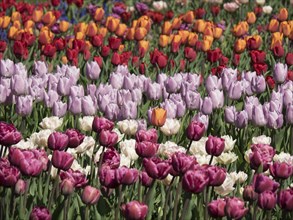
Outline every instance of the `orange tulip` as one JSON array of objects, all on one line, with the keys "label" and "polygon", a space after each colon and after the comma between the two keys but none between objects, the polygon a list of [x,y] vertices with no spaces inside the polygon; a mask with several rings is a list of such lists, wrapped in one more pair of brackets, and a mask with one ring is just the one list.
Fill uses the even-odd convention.
[{"label": "orange tulip", "polygon": [[152,110],[151,119],[151,123],[153,126],[162,127],[165,123],[167,115],[167,111],[165,109],[161,108],[156,108]]},{"label": "orange tulip", "polygon": [[128,40],[134,40],[135,28],[128,28],[126,36],[127,41]]},{"label": "orange tulip", "polygon": [[16,21],[20,21],[21,19],[21,15],[18,11],[14,11],[11,16],[11,20],[12,22]]},{"label": "orange tulip", "polygon": [[159,41],[159,45],[164,48],[165,47],[168,45],[169,41],[169,36],[165,35],[160,35]]},{"label": "orange tulip", "polygon": [[196,43],[198,40],[198,35],[196,33],[190,32],[188,38],[188,45],[192,47],[196,45]]},{"label": "orange tulip", "polygon": [[21,40],[22,38],[22,34],[26,32],[22,29],[21,29],[17,31],[14,37],[15,40]]},{"label": "orange tulip", "polygon": [[206,35],[213,36],[213,29],[215,28],[211,27],[206,27],[203,33],[203,35]]},{"label": "orange tulip", "polygon": [[279,23],[278,20],[275,19],[271,19],[268,27],[268,30],[273,33],[274,32],[278,31],[279,27]]},{"label": "orange tulip", "polygon": [[176,29],[175,30],[180,28],[181,24],[182,24],[182,20],[179,18],[174,18],[172,22],[172,29]]},{"label": "orange tulip", "polygon": [[282,34],[283,33],[284,36],[288,37],[290,34],[292,29],[288,22],[284,21],[282,22],[281,22],[279,30]]},{"label": "orange tulip", "polygon": [[24,28],[27,29],[34,28],[35,23],[34,22],[33,20],[27,20],[24,25]]},{"label": "orange tulip", "polygon": [[98,28],[98,34],[100,34],[104,37],[107,35],[108,29],[103,27],[99,27],[101,28]]},{"label": "orange tulip", "polygon": [[81,32],[86,33],[88,25],[88,24],[85,23],[85,22],[82,22],[78,23],[78,24],[74,26],[74,32],[76,33],[77,32]]},{"label": "orange tulip", "polygon": [[120,37],[124,36],[124,34],[125,34],[127,29],[127,25],[122,23],[121,22],[118,26],[117,30],[116,30],[115,34]]},{"label": "orange tulip", "polygon": [[283,21],[287,20],[288,16],[288,12],[286,8],[281,8],[278,15],[278,19],[279,21]]},{"label": "orange tulip", "polygon": [[202,43],[201,47],[202,51],[206,52],[206,51],[210,50],[210,49],[212,45],[210,42],[211,41],[206,40],[203,40]]},{"label": "orange tulip", "polygon": [[272,34],[272,37],[271,48],[272,50],[275,46],[279,45],[282,45],[283,39],[283,34],[279,32],[276,32]]},{"label": "orange tulip", "polygon": [[8,34],[8,38],[10,39],[14,39],[19,29],[13,26],[12,25],[9,29]]},{"label": "orange tulip", "polygon": [[92,45],[90,41],[85,41],[85,50],[90,50],[92,47]]},{"label": "orange tulip", "polygon": [[69,26],[69,22],[68,22],[64,20],[62,21],[60,21],[59,26],[59,30],[64,33],[65,32],[68,30]]},{"label": "orange tulip", "polygon": [[223,29],[218,27],[215,27],[213,30],[213,36],[215,39],[219,39],[222,35]]},{"label": "orange tulip", "polygon": [[136,28],[135,31],[134,38],[138,41],[144,39],[144,38],[147,34],[147,32],[146,28],[142,27],[138,27],[140,28]]},{"label": "orange tulip", "polygon": [[149,31],[151,26],[151,18],[150,18],[147,16],[141,16],[137,21],[137,27],[142,27],[146,28],[147,31]]},{"label": "orange tulip", "polygon": [[162,27],[162,34],[166,35],[170,35],[172,31],[172,25],[170,21],[165,21]]},{"label": "orange tulip", "polygon": [[11,19],[9,16],[4,16],[3,18],[1,27],[4,29],[6,29],[10,23]]},{"label": "orange tulip", "polygon": [[138,21],[137,20],[133,20],[132,22],[132,26],[130,27],[135,28],[137,27],[137,23]]},{"label": "orange tulip", "polygon": [[108,18],[107,16],[106,25],[107,29],[111,32],[115,32],[118,27],[119,23],[120,23],[120,19],[110,16]]},{"label": "orange tulip", "polygon": [[187,11],[189,12],[185,13],[184,17],[183,15],[183,20],[187,23],[191,24],[192,23],[194,19],[194,15],[193,11]]},{"label": "orange tulip", "polygon": [[94,20],[97,21],[101,21],[103,19],[104,15],[104,9],[102,8],[97,8],[94,15]]},{"label": "orange tulip", "polygon": [[213,36],[205,35],[207,36],[204,36],[203,40],[205,40],[209,41],[212,46],[212,44],[214,39]]},{"label": "orange tulip", "polygon": [[42,18],[43,14],[43,10],[39,9],[35,9],[33,12],[33,14],[32,18],[34,22],[40,22]]},{"label": "orange tulip", "polygon": [[123,52],[123,51],[125,47],[123,44],[120,44],[119,48],[118,49],[118,50],[120,53]]},{"label": "orange tulip", "polygon": [[186,43],[189,35],[189,31],[185,30],[179,30],[178,33],[181,37],[181,41],[184,45]]},{"label": "orange tulip", "polygon": [[149,48],[149,41],[141,40],[141,42],[140,40],[138,44],[139,52],[139,53],[142,58],[148,50]]},{"label": "orange tulip", "polygon": [[83,40],[85,38],[85,34],[82,32],[79,32],[75,33],[75,38],[79,40]]},{"label": "orange tulip", "polygon": [[56,18],[52,11],[47,11],[49,12],[46,12],[42,18],[42,22],[48,26],[52,26],[56,21]]},{"label": "orange tulip", "polygon": [[53,38],[54,38],[54,34],[50,31],[48,27],[43,27],[40,32],[39,37],[39,43],[44,45],[47,44],[51,43]]},{"label": "orange tulip", "polygon": [[202,19],[199,19],[195,20],[194,26],[194,30],[197,32],[202,33],[204,32],[206,26],[206,22]]},{"label": "orange tulip", "polygon": [[248,12],[247,15],[246,20],[248,24],[254,24],[256,21],[256,16],[254,12]]},{"label": "orange tulip", "polygon": [[68,62],[68,60],[66,56],[62,56],[62,58],[61,59],[63,64],[67,64]]},{"label": "orange tulip", "polygon": [[86,35],[89,37],[92,37],[96,35],[98,30],[97,25],[92,21],[90,22],[89,23],[87,27]]},{"label": "orange tulip", "polygon": [[248,24],[245,20],[245,22],[240,22],[236,25],[233,28],[233,32],[232,30],[233,34],[237,37],[240,37],[247,33],[248,31]]},{"label": "orange tulip", "polygon": [[237,39],[234,45],[234,51],[237,53],[241,53],[245,50],[246,46],[246,41],[242,39],[238,39],[238,41]]},{"label": "orange tulip", "polygon": [[19,20],[17,20],[13,22],[13,26],[17,28],[18,29],[22,28],[21,27],[21,24]]}]

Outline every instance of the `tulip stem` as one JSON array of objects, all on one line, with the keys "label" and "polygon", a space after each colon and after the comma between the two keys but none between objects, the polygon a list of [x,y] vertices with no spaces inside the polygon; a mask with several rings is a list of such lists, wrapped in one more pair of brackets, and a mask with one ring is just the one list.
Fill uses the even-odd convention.
[{"label": "tulip stem", "polygon": [[212,154],[210,161],[209,160],[209,165],[213,164],[212,163],[212,162],[214,156]]},{"label": "tulip stem", "polygon": [[31,178],[30,177],[27,181],[26,186],[26,188],[24,196],[23,205],[22,209],[22,213],[25,213],[26,209],[27,198],[28,196],[28,190],[29,192]]},{"label": "tulip stem", "polygon": [[170,195],[170,193],[172,186],[172,185],[174,181],[175,177],[174,175],[169,186],[168,187],[166,195],[164,207],[163,212],[163,220],[166,220],[167,213],[167,209]]},{"label": "tulip stem", "polygon": [[116,192],[118,191],[119,196],[118,198],[118,202],[115,212],[115,220],[118,220],[118,218],[120,211],[120,207],[122,199],[122,185],[119,185],[118,190]]},{"label": "tulip stem", "polygon": [[190,148],[193,141],[191,140],[190,140],[186,153],[187,155],[189,152]]},{"label": "tulip stem", "polygon": [[256,220],[257,208],[257,204],[258,203],[254,202],[253,207],[253,215],[252,220]]},{"label": "tulip stem", "polygon": [[142,202],[142,196],[141,192],[142,188],[142,184],[141,181],[138,181],[138,201],[141,202]]},{"label": "tulip stem", "polygon": [[100,155],[98,167],[98,175],[99,175],[102,164],[103,158],[104,156],[105,146],[103,146],[102,151],[102,153]]},{"label": "tulip stem", "polygon": [[53,198],[55,194],[56,188],[58,187],[59,177],[60,169],[58,169],[56,179],[55,177],[54,183],[50,196],[48,206],[49,211],[51,209],[51,205],[53,200]]},{"label": "tulip stem", "polygon": [[181,215],[180,220],[185,220],[188,213],[189,212],[188,207],[189,209],[189,204],[191,199],[191,195],[193,194],[190,193],[186,193],[186,195],[183,208]]},{"label": "tulip stem", "polygon": [[210,188],[206,187],[204,190],[204,196],[205,204],[204,219],[207,220],[208,220],[208,208],[207,208],[209,200],[208,195],[208,189]]},{"label": "tulip stem", "polygon": [[290,145],[291,150],[290,148],[291,151],[291,156],[293,153],[293,126],[291,126],[290,130],[291,128],[291,138],[290,143],[291,141]]},{"label": "tulip stem", "polygon": [[89,220],[89,207],[90,209],[89,205],[87,205],[85,211],[85,218],[83,219],[88,220]]},{"label": "tulip stem", "polygon": [[179,197],[181,195],[182,187],[181,176],[179,179],[179,184],[176,190],[174,205],[174,209],[173,213],[172,220],[176,220],[177,218],[177,211],[178,207]]},{"label": "tulip stem", "polygon": [[67,220],[68,218],[68,212],[69,200],[70,194],[69,196],[65,196],[64,213],[63,211],[63,220]]}]

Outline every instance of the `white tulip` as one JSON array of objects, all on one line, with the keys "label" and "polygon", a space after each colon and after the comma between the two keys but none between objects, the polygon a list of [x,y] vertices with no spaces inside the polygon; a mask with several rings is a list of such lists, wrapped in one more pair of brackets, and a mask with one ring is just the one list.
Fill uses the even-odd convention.
[{"label": "white tulip", "polygon": [[33,142],[33,143],[39,147],[47,147],[47,145],[48,139],[50,135],[53,131],[49,129],[44,129],[46,130],[40,130],[39,132],[35,133],[32,134],[29,140]]},{"label": "white tulip", "polygon": [[264,13],[267,14],[271,14],[273,9],[272,8],[271,6],[263,6],[263,8],[262,8]]},{"label": "white tulip", "polygon": [[131,164],[132,160],[131,162],[130,158],[123,154],[120,154],[120,167],[125,166],[129,168],[130,168]]},{"label": "white tulip", "polygon": [[265,4],[265,0],[256,0],[256,3],[259,5],[264,5]]},{"label": "white tulip", "polygon": [[162,183],[167,186],[169,186],[170,185],[173,178],[174,177],[170,174],[168,174],[166,178],[162,180]]},{"label": "white tulip", "polygon": [[234,139],[232,137],[228,135],[225,135],[220,138],[226,139],[225,140],[225,145],[224,152],[227,152],[232,151],[236,142],[236,140],[232,140]]},{"label": "white tulip", "polygon": [[95,142],[94,138],[90,136],[86,136],[81,144],[77,147],[72,150],[74,150],[76,154],[82,154],[89,150],[94,148],[95,144]]},{"label": "white tulip", "polygon": [[244,158],[248,164],[249,162],[250,164],[250,160],[249,156],[252,152],[251,148],[250,150],[249,148],[244,154]]},{"label": "white tulip", "polygon": [[77,119],[79,120],[79,128],[83,131],[90,131],[92,130],[92,126],[94,118],[93,116],[86,116],[82,118]]},{"label": "white tulip", "polygon": [[154,1],[152,5],[153,6],[155,10],[160,11],[167,8],[167,3],[163,1]]},{"label": "white tulip", "polygon": [[230,164],[234,162],[238,159],[238,156],[233,152],[226,152],[222,153],[219,157],[216,157],[216,159],[219,164],[223,164],[226,165]]},{"label": "white tulip", "polygon": [[130,159],[130,160],[135,161],[137,160],[139,156],[137,155],[135,150],[136,140],[132,139],[128,140],[125,140],[120,142],[119,145],[122,155],[123,154]]},{"label": "white tulip", "polygon": [[278,162],[285,162],[289,164],[293,165],[293,156],[288,153],[282,152],[279,153],[281,154],[277,154],[273,157],[273,161]]},{"label": "white tulip", "polygon": [[194,155],[207,155],[207,153],[205,148],[206,142],[208,138],[207,137],[203,137],[198,141],[193,141],[190,148],[190,153]]},{"label": "white tulip", "polygon": [[27,141],[23,140],[22,140],[16,144],[12,146],[20,149],[28,150],[31,149],[36,149],[37,147],[35,143],[28,139]]},{"label": "white tulip", "polygon": [[[209,164],[211,157],[211,155],[206,155],[196,154],[194,155],[196,159],[196,161],[197,161],[199,165]],[[212,165],[218,164],[217,163],[217,161],[214,157],[211,164]]]},{"label": "white tulip", "polygon": [[231,2],[229,3],[225,3],[223,6],[226,11],[231,12],[235,12],[239,7],[239,5],[235,2]]},{"label": "white tulip", "polygon": [[166,136],[170,136],[178,133],[178,132],[180,128],[180,124],[179,120],[175,119],[167,118],[165,123],[160,129]]},{"label": "white tulip", "polygon": [[90,166],[88,166],[85,168],[81,167],[81,166],[78,162],[77,160],[74,160],[72,165],[71,168],[73,171],[78,171],[82,173],[87,176],[89,174],[90,170]]},{"label": "white tulip", "polygon": [[252,143],[255,144],[266,144],[270,145],[271,143],[271,137],[266,136],[264,135],[260,135],[262,136],[254,137],[252,139]]},{"label": "white tulip", "polygon": [[54,130],[58,129],[60,126],[61,128],[61,126],[63,122],[63,118],[60,118],[56,116],[51,116],[53,117],[49,117],[43,118],[42,122],[39,124],[43,129],[47,129]]},{"label": "white tulip", "polygon": [[186,149],[182,147],[177,145],[176,143],[169,141],[165,142],[167,143],[163,143],[159,145],[158,154],[164,156],[170,157],[173,154],[177,152],[181,152],[185,153],[186,151]]},{"label": "white tulip", "polygon": [[135,120],[122,120],[124,121],[119,121],[117,124],[120,131],[125,134],[128,135],[135,135],[136,131],[137,133],[138,126],[138,122]]},{"label": "white tulip", "polygon": [[215,187],[214,189],[216,193],[222,196],[225,196],[229,194],[235,190],[234,186],[235,182],[234,179],[231,174],[227,173],[226,178],[222,185],[218,187]]}]

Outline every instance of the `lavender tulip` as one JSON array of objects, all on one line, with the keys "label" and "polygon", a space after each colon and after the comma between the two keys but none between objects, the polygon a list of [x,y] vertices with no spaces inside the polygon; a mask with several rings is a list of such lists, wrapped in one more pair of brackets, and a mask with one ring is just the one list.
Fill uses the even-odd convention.
[{"label": "lavender tulip", "polygon": [[164,84],[168,77],[166,74],[162,73],[158,74],[156,78],[156,82],[161,85],[165,85]]},{"label": "lavender tulip", "polygon": [[111,99],[110,94],[106,94],[108,95],[99,95],[98,100],[98,104],[99,108],[102,112],[106,112],[105,111],[107,107],[110,103],[113,103],[113,99]]},{"label": "lavender tulip", "polygon": [[250,97],[246,97],[245,101],[245,105],[244,108],[246,111],[248,115],[248,119],[251,120],[252,120],[252,114],[254,105],[255,106],[260,105],[260,103],[257,97],[251,96]]},{"label": "lavender tulip", "polygon": [[71,86],[70,89],[69,95],[72,97],[83,97],[84,95],[84,87],[81,85],[77,86]]},{"label": "lavender tulip", "polygon": [[58,102],[54,102],[53,106],[52,113],[54,116],[62,117],[66,114],[67,110],[67,104],[62,102],[63,101],[56,101]]},{"label": "lavender tulip", "polygon": [[132,101],[136,102],[139,106],[140,105],[142,101],[142,93],[141,89],[135,88],[137,89],[131,90]]},{"label": "lavender tulip", "polygon": [[206,131],[208,128],[209,123],[209,119],[208,115],[205,115],[200,112],[191,119],[194,120],[195,120],[204,124],[205,128]]},{"label": "lavender tulip", "polygon": [[286,111],[286,121],[287,123],[292,125],[293,123],[293,105],[291,104],[287,106]]},{"label": "lavender tulip", "polygon": [[242,111],[237,113],[236,115],[235,122],[235,126],[238,128],[243,128],[247,126],[248,122],[248,115],[246,111],[244,110]]},{"label": "lavender tulip", "polygon": [[13,94],[18,95],[26,95],[28,92],[28,82],[26,77],[24,76],[19,75],[15,75],[12,77],[11,84],[11,89],[13,93]]},{"label": "lavender tulip", "polygon": [[70,89],[72,85],[69,78],[65,77],[63,77],[59,79],[57,86],[57,90],[58,94],[64,96],[68,96],[70,93]]},{"label": "lavender tulip", "polygon": [[162,96],[162,88],[160,84],[156,83],[149,83],[146,92],[146,96],[151,100],[157,100],[161,98]]},{"label": "lavender tulip", "polygon": [[177,105],[173,102],[169,100],[167,100],[163,103],[161,103],[161,107],[165,109],[167,112],[167,118],[176,118],[177,109]]},{"label": "lavender tulip", "polygon": [[5,102],[7,98],[8,89],[3,85],[0,84],[0,104],[5,103]]},{"label": "lavender tulip", "polygon": [[224,112],[225,116],[225,120],[227,123],[234,124],[236,117],[237,114],[235,106],[230,106],[226,107]]},{"label": "lavender tulip", "polygon": [[137,104],[134,102],[130,101],[126,103],[123,103],[122,107],[121,105],[121,112],[120,110],[121,116],[121,118],[124,119],[136,119],[137,115]]},{"label": "lavender tulip", "polygon": [[251,88],[252,92],[259,94],[264,92],[266,88],[266,82],[264,76],[260,75],[261,76],[256,76],[252,78],[251,84]]},{"label": "lavender tulip", "polygon": [[114,121],[118,119],[118,117],[120,110],[117,104],[111,103],[108,105],[107,106],[105,110],[105,117],[110,120]]},{"label": "lavender tulip", "polygon": [[293,104],[293,91],[291,91],[288,89],[286,89],[283,94],[283,102],[285,107],[286,107],[291,104]]},{"label": "lavender tulip", "polygon": [[281,128],[283,125],[283,114],[279,113],[278,113],[275,111],[271,112],[269,112],[267,120],[267,123],[268,127],[275,129]]},{"label": "lavender tulip", "polygon": [[164,84],[166,88],[166,91],[169,93],[174,93],[178,91],[180,84],[178,84],[176,80],[172,77],[168,77],[166,81],[165,80]]},{"label": "lavender tulip", "polygon": [[237,100],[241,98],[242,94],[242,90],[243,90],[242,86],[242,82],[238,81],[234,82],[232,82],[229,88],[228,95],[229,98],[233,100]]},{"label": "lavender tulip", "polygon": [[22,116],[27,116],[31,114],[33,106],[33,100],[32,96],[18,96],[16,100],[16,110],[17,114],[21,115]]},{"label": "lavender tulip", "polygon": [[223,88],[227,93],[229,89],[229,88],[232,83],[233,82],[237,81],[237,69],[228,68],[224,68],[221,76],[222,84]]},{"label": "lavender tulip", "polygon": [[217,89],[221,89],[222,88],[221,81],[217,76],[213,75],[209,75],[206,80],[205,83],[205,87],[208,93],[212,91],[213,90]]},{"label": "lavender tulip", "polygon": [[204,114],[208,115],[212,114],[213,106],[212,99],[209,97],[205,97],[203,100],[202,106],[201,108],[201,112]]},{"label": "lavender tulip", "polygon": [[252,112],[252,121],[255,125],[260,126],[265,126],[267,123],[267,121],[265,117],[262,105],[256,105],[258,106],[254,106]]},{"label": "lavender tulip", "polygon": [[275,64],[273,76],[276,82],[278,83],[282,83],[286,80],[288,72],[288,68],[286,64],[278,63],[276,64]]},{"label": "lavender tulip", "polygon": [[45,89],[36,85],[37,86],[32,86],[34,87],[30,86],[29,89],[29,95],[31,95],[36,102],[40,102],[44,100]]},{"label": "lavender tulip", "polygon": [[120,74],[114,73],[112,73],[109,78],[109,82],[111,86],[112,85],[113,88],[120,89],[122,88],[124,76]]},{"label": "lavender tulip", "polygon": [[198,92],[194,92],[194,91],[189,90],[185,93],[187,94],[184,96],[187,109],[192,110],[199,109],[202,104],[202,100],[200,94]]},{"label": "lavender tulip", "polygon": [[132,100],[132,95],[130,91],[128,90],[122,89],[118,91],[117,94],[117,104],[120,106],[127,102],[133,101]]},{"label": "lavender tulip", "polygon": [[11,77],[13,75],[14,71],[14,65],[13,61],[9,60],[10,59],[2,60],[1,58],[0,65],[0,75],[4,77]]},{"label": "lavender tulip", "polygon": [[14,74],[16,75],[20,75],[26,78],[27,78],[28,74],[27,76],[27,71],[25,66],[24,64],[20,62],[21,63],[18,63],[14,65]]},{"label": "lavender tulip", "polygon": [[92,98],[97,96],[95,94],[97,89],[97,88],[95,84],[88,84],[87,87],[86,94],[92,97]]},{"label": "lavender tulip", "polygon": [[68,109],[72,114],[76,115],[81,113],[82,111],[82,99],[79,97],[73,97],[69,96]]},{"label": "lavender tulip", "polygon": [[38,76],[44,75],[48,73],[48,68],[45,62],[41,61],[35,61],[34,64],[33,71],[35,75],[40,75]]},{"label": "lavender tulip", "polygon": [[85,96],[81,98],[81,108],[83,115],[87,116],[94,115],[95,115],[97,107],[97,103],[95,103],[93,99],[92,100],[91,96]]},{"label": "lavender tulip", "polygon": [[130,77],[131,76],[127,77],[124,77],[122,88],[129,90],[132,90],[134,87],[135,82],[133,78],[134,77]]},{"label": "lavender tulip", "polygon": [[99,78],[101,70],[100,67],[97,62],[93,61],[91,62],[87,62],[86,65],[86,73],[87,77],[91,80],[97,80]]},{"label": "lavender tulip", "polygon": [[58,75],[48,74],[48,78],[47,85],[48,91],[51,90],[57,91],[58,82],[60,77],[56,76]]},{"label": "lavender tulip", "polygon": [[212,99],[212,103],[213,109],[218,109],[223,107],[224,103],[224,95],[223,91],[221,91],[217,89],[215,90],[214,90],[209,93],[209,97]]}]

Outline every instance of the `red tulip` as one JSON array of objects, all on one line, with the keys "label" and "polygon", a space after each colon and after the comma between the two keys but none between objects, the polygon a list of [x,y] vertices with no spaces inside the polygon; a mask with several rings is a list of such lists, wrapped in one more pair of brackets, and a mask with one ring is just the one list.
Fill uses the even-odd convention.
[{"label": "red tulip", "polygon": [[193,62],[196,58],[196,53],[193,48],[189,47],[185,47],[184,52],[185,58],[188,59],[189,62]]},{"label": "red tulip", "polygon": [[251,58],[252,62],[257,64],[262,63],[262,64],[265,63],[266,55],[267,54],[263,51],[257,50],[252,50],[250,53]]},{"label": "red tulip", "polygon": [[56,47],[54,45],[50,44],[47,44],[43,47],[42,52],[45,56],[52,58],[55,54],[56,52]]},{"label": "red tulip", "polygon": [[0,40],[0,52],[4,52],[6,49],[7,45],[5,41]]},{"label": "red tulip", "polygon": [[25,46],[23,42],[19,41],[15,41],[13,47],[13,51],[15,55],[15,56],[20,57],[24,59],[27,59],[28,57],[28,50],[26,46]]},{"label": "red tulip", "polygon": [[274,46],[272,50],[273,50],[273,52],[274,56],[278,58],[283,57],[285,52],[283,46],[279,44],[278,44]]},{"label": "red tulip", "polygon": [[[293,53],[287,53],[286,58],[285,59],[288,66],[292,66],[293,64]],[[1,45],[0,47],[1,49]]]},{"label": "red tulip", "polygon": [[275,81],[273,77],[271,76],[267,76],[266,79],[266,81],[270,89],[274,89],[275,85]]},{"label": "red tulip", "polygon": [[101,48],[101,56],[105,57],[109,56],[110,52],[110,47],[108,46],[104,46],[104,44]]},{"label": "red tulip", "polygon": [[121,39],[116,37],[109,37],[108,40],[109,45],[112,50],[118,50],[120,45],[121,45]]},{"label": "red tulip", "polygon": [[218,61],[220,57],[222,54],[221,49],[217,48],[213,50],[208,50],[207,53],[207,59],[208,61],[213,63]]},{"label": "red tulip", "polygon": [[111,62],[112,64],[117,66],[118,65],[121,63],[120,59],[120,55],[116,52],[114,52],[112,56]]},{"label": "red tulip", "polygon": [[96,35],[91,38],[91,42],[93,46],[98,47],[100,47],[103,43],[103,37],[100,33],[99,35]]}]

